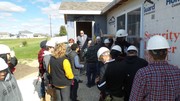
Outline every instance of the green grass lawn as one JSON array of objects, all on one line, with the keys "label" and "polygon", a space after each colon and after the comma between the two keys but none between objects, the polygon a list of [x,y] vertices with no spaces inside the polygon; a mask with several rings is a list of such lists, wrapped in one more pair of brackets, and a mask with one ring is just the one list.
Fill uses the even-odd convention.
[{"label": "green grass lawn", "polygon": [[[12,49],[14,49],[16,56],[18,59],[37,59],[37,55],[39,50],[40,50],[40,42],[46,39],[47,38],[34,38],[32,39],[2,39],[0,40],[0,44],[4,44],[7,45]],[[27,45],[22,47],[19,46],[21,46],[23,41],[26,41],[27,43]]]}]

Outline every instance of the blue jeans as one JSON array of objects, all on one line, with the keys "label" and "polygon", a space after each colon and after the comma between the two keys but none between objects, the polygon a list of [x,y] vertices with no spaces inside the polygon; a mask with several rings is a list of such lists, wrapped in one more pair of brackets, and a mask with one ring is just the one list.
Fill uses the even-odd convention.
[{"label": "blue jeans", "polygon": [[40,97],[45,97],[45,87],[44,82],[44,78],[42,78],[40,90],[40,95],[41,93]]}]

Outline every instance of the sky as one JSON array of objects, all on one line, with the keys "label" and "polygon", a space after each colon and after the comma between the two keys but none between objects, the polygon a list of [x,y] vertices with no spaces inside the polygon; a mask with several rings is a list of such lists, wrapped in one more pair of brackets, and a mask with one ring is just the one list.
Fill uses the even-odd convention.
[{"label": "sky", "polygon": [[52,34],[58,34],[61,25],[65,25],[64,20],[64,16],[61,14],[59,14],[58,9],[60,6],[61,2],[66,1],[88,2],[110,2],[113,0],[0,0],[0,32],[8,32],[14,34],[18,34],[19,31],[27,30],[32,32],[34,33],[38,33],[49,34],[50,32],[50,17],[51,19]]}]

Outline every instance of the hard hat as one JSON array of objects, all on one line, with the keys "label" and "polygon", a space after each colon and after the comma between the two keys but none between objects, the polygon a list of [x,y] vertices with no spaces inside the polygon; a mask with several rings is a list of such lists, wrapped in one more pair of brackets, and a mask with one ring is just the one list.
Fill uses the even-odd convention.
[{"label": "hard hat", "polygon": [[96,40],[99,40],[101,38],[98,36],[97,35]]},{"label": "hard hat", "polygon": [[133,50],[137,52],[138,52],[138,49],[133,45],[132,45],[128,47],[127,51]]},{"label": "hard hat", "polygon": [[123,37],[128,36],[128,33],[123,29],[119,29],[116,33],[116,37]]},{"label": "hard hat", "polygon": [[5,54],[10,53],[10,49],[9,46],[2,44],[0,44],[0,54]]},{"label": "hard hat", "polygon": [[105,43],[110,43],[109,39],[105,39],[104,42]]},{"label": "hard hat", "polygon": [[121,52],[122,52],[122,50],[120,46],[118,45],[114,45],[111,49],[111,50],[115,50]]},{"label": "hard hat", "polygon": [[55,41],[51,40],[49,40],[48,42],[47,40],[46,46],[55,47],[56,43],[55,45]]},{"label": "hard hat", "polygon": [[4,70],[8,68],[8,66],[4,59],[0,58],[0,71]]},{"label": "hard hat", "polygon": [[97,55],[98,59],[99,59],[101,55],[105,52],[110,51],[109,49],[105,47],[101,47],[97,52]]},{"label": "hard hat", "polygon": [[164,49],[170,48],[170,47],[167,40],[163,37],[158,35],[156,35],[152,37],[148,40],[147,45],[147,50],[151,50]]}]

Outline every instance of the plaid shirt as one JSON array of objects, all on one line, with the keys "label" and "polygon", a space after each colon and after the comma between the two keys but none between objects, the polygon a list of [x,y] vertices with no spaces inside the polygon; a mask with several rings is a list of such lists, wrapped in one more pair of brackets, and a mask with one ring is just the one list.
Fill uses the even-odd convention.
[{"label": "plaid shirt", "polygon": [[145,67],[140,69],[136,74],[133,84],[129,101],[180,101],[180,70],[179,68],[169,64],[165,61],[160,61],[162,62],[156,62],[152,63]]}]

